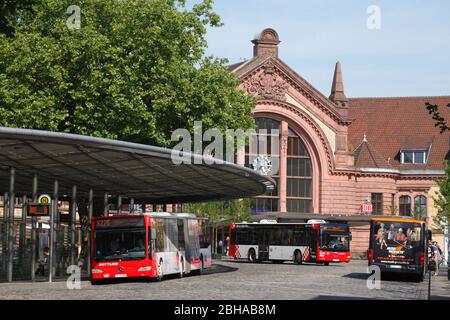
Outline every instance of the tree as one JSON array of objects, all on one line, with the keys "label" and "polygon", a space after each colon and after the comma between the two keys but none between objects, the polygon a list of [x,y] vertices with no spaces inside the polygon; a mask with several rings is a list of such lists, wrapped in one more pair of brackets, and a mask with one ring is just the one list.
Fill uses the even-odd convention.
[{"label": "tree", "polygon": [[[436,121],[435,126],[440,128],[440,130],[441,134],[445,132],[446,131],[450,131],[450,128],[445,119],[441,114],[439,111],[439,107],[438,105],[434,105],[427,102],[426,107],[430,115],[433,115],[432,119]],[[450,103],[446,105],[448,106],[446,107],[450,108]]]},{"label": "tree", "polygon": [[4,0],[0,6],[0,33],[5,35],[10,36],[14,33],[15,28],[18,22],[18,12],[22,12],[26,10],[30,11],[33,3],[37,0],[19,0],[21,1],[13,0]]},{"label": "tree", "polygon": [[251,199],[236,199],[238,200],[218,201],[213,201],[202,203],[192,203],[188,204],[188,211],[195,214],[200,217],[204,217],[208,218],[211,224],[215,224],[226,221],[228,223],[248,221],[251,219],[250,211],[250,207]]},{"label": "tree", "polygon": [[226,60],[204,56],[207,44],[205,37],[207,26],[217,27],[221,25],[219,16],[212,11],[212,0],[204,0],[189,9],[183,0],[99,0],[79,1],[81,20],[79,29],[67,28],[70,15],[65,12],[74,1],[68,0],[43,0],[34,2],[31,8],[12,7],[8,26],[15,24],[11,36],[0,33],[0,126],[41,129],[111,138],[170,147],[175,144],[170,140],[172,131],[178,128],[192,129],[196,120],[202,120],[204,130],[214,127],[221,130],[253,127],[252,109],[255,102],[251,97],[237,88],[239,80],[225,68]]},{"label": "tree", "polygon": [[433,197],[434,204],[437,209],[437,213],[434,219],[436,226],[440,229],[450,221],[450,162],[448,160],[446,166],[446,178],[436,179],[436,182],[440,188],[438,193]]},{"label": "tree", "polygon": [[[239,81],[225,66],[226,60],[213,57],[205,57],[206,39],[206,27],[220,27],[220,18],[212,9],[213,0],[203,0],[188,8],[185,0],[77,0],[80,11],[80,28],[73,28],[73,14],[68,8],[74,4],[72,0],[25,1],[6,1],[0,9],[0,126],[39,129],[117,139],[169,147],[176,143],[170,140],[173,129],[183,128],[193,132],[194,121],[203,120],[203,129],[218,128],[223,132],[227,129],[247,129],[254,126],[251,111],[255,104],[255,100],[238,88]],[[85,205],[80,204],[79,215],[86,214]]]}]

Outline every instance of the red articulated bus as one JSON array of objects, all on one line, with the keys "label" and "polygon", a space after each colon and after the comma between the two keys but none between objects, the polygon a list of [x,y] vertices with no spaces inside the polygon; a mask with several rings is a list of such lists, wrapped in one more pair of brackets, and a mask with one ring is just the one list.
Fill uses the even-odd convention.
[{"label": "red articulated bus", "polygon": [[348,263],[350,260],[350,243],[351,237],[348,224],[336,223],[328,223],[322,220],[311,220],[306,223],[276,223],[276,221],[263,220],[259,223],[238,223],[230,225],[230,240],[228,246],[228,256],[238,259],[247,259],[251,262],[262,261],[270,261],[277,262],[292,261],[298,264],[305,262],[309,262],[322,263],[327,265],[331,262],[343,262]]},{"label": "red articulated bus", "polygon": [[131,278],[140,277],[161,280],[165,275],[176,274],[181,277],[186,274],[193,273],[201,274],[205,268],[210,267],[212,262],[210,236],[209,236],[207,219],[197,218],[191,214],[153,213],[140,215],[94,217],[91,222],[92,237],[91,266],[91,282],[95,284],[102,280],[122,278]]}]

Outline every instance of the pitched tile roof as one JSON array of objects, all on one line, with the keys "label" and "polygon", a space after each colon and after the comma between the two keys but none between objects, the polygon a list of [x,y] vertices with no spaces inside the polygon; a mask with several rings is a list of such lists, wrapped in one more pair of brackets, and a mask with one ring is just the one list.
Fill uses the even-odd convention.
[{"label": "pitched tile roof", "polygon": [[392,165],[367,141],[366,137],[365,135],[363,141],[358,145],[354,151],[355,157],[355,168],[387,168],[392,169]]},{"label": "pitched tile roof", "polygon": [[[370,146],[385,159],[396,169],[443,169],[443,160],[450,160],[450,135],[447,131],[441,135],[439,128],[435,127],[435,122],[429,114],[426,108],[426,102],[439,105],[439,110],[442,116],[450,123],[450,110],[447,106],[450,101],[450,96],[443,96],[439,97],[404,97],[382,98],[355,98],[349,99],[349,118],[354,120],[349,127],[349,142],[360,155],[354,159],[367,166],[372,161],[375,166],[379,165],[380,157],[370,159]],[[430,151],[426,164],[409,164],[401,165],[400,160],[400,149],[417,149]],[[370,144],[364,152],[360,144],[365,133]],[[356,146],[361,148],[357,150]]]}]

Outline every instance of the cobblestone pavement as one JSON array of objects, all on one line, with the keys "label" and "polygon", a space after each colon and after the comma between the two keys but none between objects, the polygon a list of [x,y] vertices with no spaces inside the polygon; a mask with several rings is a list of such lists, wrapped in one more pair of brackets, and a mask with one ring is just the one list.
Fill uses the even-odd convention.
[{"label": "cobblestone pavement", "polygon": [[[277,264],[268,263],[252,264],[245,262],[223,261],[217,260],[211,269],[201,276],[189,276],[181,279],[169,278],[161,282],[143,282],[137,281],[93,286],[87,281],[82,281],[80,290],[68,290],[65,281],[61,281],[53,283],[42,282],[32,283],[26,282],[0,283],[0,299],[165,299],[169,300],[190,299],[233,299],[279,299],[283,300],[290,299],[427,299],[427,280],[420,283],[405,281],[381,281],[381,290],[368,290],[366,282],[368,276],[366,261],[353,261],[349,264],[338,264],[327,266],[308,264],[298,266],[291,263]],[[438,293],[433,298],[449,298],[450,294],[447,277],[442,274],[438,277],[433,277],[433,288],[437,287]]]}]

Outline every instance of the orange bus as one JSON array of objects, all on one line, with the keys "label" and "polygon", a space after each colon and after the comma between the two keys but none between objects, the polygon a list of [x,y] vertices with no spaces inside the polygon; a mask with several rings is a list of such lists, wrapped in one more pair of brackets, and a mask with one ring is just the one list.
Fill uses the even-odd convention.
[{"label": "orange bus", "polygon": [[404,273],[414,275],[418,280],[422,280],[425,275],[428,257],[427,250],[427,245],[428,233],[425,221],[412,219],[407,217],[381,217],[371,219],[370,230],[370,239],[368,253],[368,262],[369,266],[375,265],[379,267],[382,274],[387,273],[399,274]]}]

